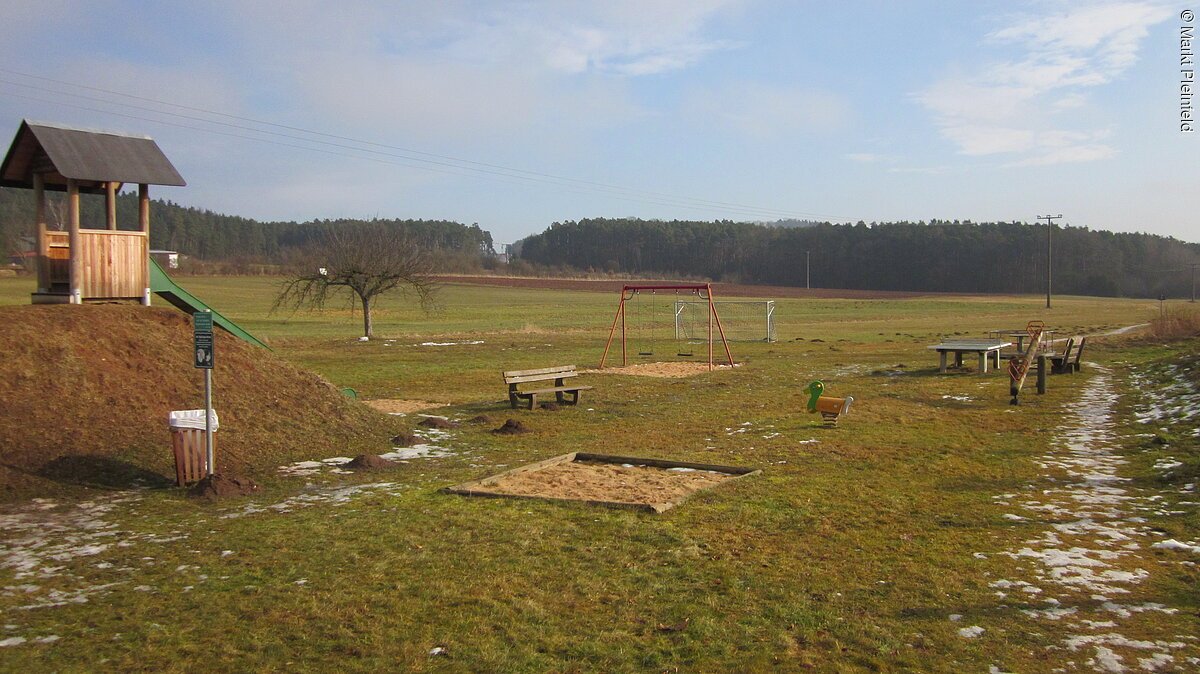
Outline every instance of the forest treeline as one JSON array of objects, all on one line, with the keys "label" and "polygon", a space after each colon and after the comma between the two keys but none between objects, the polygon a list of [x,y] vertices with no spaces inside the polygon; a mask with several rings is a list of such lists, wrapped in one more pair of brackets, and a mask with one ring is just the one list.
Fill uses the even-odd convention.
[{"label": "forest treeline", "polygon": [[[448,221],[384,219],[360,220],[318,220],[306,222],[266,222],[178,205],[169,201],[151,200],[150,245],[152,249],[174,250],[202,260],[228,262],[242,261],[273,264],[286,263],[292,253],[316,240],[324,227],[368,222],[381,224],[436,255],[443,266],[459,267],[470,266],[494,251],[491,233],[477,226]],[[16,249],[20,237],[33,235],[34,204],[32,191],[0,187],[0,252]],[[81,195],[81,221],[85,227],[102,227],[105,220],[103,197],[96,195]],[[132,193],[118,194],[117,214],[119,229],[136,229],[137,195]],[[52,229],[64,229],[65,215],[62,193],[49,193],[47,218]]]},{"label": "forest treeline", "polygon": [[[651,221],[636,219],[589,219],[558,223],[520,242],[521,259],[536,264],[629,275],[696,276],[724,281],[767,285],[806,286],[806,252],[812,287],[982,293],[1036,293],[1046,291],[1046,225],[929,221],[839,225],[824,223],[785,227],[724,221]],[[1186,296],[1190,291],[1190,263],[1200,262],[1200,245],[1156,235],[1112,232],[1056,226],[1052,239],[1053,287],[1056,293],[1104,296]]]},{"label": "forest treeline", "polygon": [[[1046,225],[933,221],[840,225],[793,220],[767,224],[726,221],[667,221],[632,219],[589,219],[557,223],[513,246],[520,256],[508,270],[515,273],[573,272],[707,279],[756,284],[805,286],[805,253],[811,260],[810,276],[812,287],[982,293],[1040,293],[1046,289]],[[496,267],[492,234],[478,226],[439,220],[318,220],[306,222],[264,222],[155,200],[151,202],[151,248],[175,250],[197,259],[230,264],[226,269],[238,269],[240,263],[287,264],[297,250],[315,241],[324,227],[377,222],[434,254],[436,267],[446,272]],[[1200,263],[1200,245],[1151,234],[1116,233],[1079,227],[1055,227],[1053,239],[1053,286],[1056,293],[1104,296],[1181,297],[1191,292],[1188,264]],[[19,237],[32,235],[33,199],[30,191],[0,187],[0,252],[16,250]],[[136,194],[118,195],[118,220],[120,228],[134,228],[137,214]],[[82,222],[96,226],[104,221],[103,200],[97,195],[83,195]],[[65,220],[61,194],[53,193],[48,218],[53,226]]]}]

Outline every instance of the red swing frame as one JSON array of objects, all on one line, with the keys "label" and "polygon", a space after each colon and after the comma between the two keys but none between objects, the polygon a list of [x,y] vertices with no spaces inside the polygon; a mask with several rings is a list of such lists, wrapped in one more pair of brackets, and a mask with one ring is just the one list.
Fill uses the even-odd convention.
[{"label": "red swing frame", "polygon": [[698,284],[623,285],[620,300],[599,366],[603,370],[619,322],[621,327],[621,340],[622,366],[628,366],[626,324],[626,302],[632,299],[641,291],[652,291],[665,290],[672,291],[687,290],[693,292],[699,297],[708,302],[708,363],[710,372],[714,368],[713,345],[713,332],[714,324],[720,336],[729,366],[735,365],[733,357],[715,306],[710,283]]}]

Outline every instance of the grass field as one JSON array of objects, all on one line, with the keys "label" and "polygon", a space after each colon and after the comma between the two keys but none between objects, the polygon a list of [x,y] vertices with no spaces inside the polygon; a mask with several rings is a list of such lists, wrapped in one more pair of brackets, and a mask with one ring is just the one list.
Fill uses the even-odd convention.
[{"label": "grass field", "polygon": [[[446,455],[412,459],[390,473],[282,475],[267,480],[260,496],[205,505],[172,490],[104,492],[80,502],[27,502],[0,511],[0,670],[311,671],[1041,671],[1125,668],[1193,671],[1200,668],[1196,478],[1200,474],[1197,341],[1162,344],[1142,339],[1092,340],[1085,358],[1102,366],[1052,378],[1045,396],[1026,390],[1020,407],[1009,407],[1005,375],[938,374],[930,345],[943,335],[971,335],[1041,319],[1066,334],[1102,332],[1152,319],[1156,302],[1060,297],[1048,312],[1040,298],[931,296],[900,300],[778,300],[776,343],[734,343],[740,366],[681,380],[587,373],[583,405],[554,412],[508,410],[500,370],[598,362],[616,304],[615,294],[455,285],[442,288],[439,310],[428,316],[393,297],[380,304],[374,341],[358,343],[359,318],[348,311],[272,315],[270,278],[180,278],[181,284],[271,344],[278,354],[366,397],[447,402],[437,413],[462,419],[485,413],[494,424],[465,424],[436,439]],[[572,450],[757,467],[763,473],[705,492],[661,516],[561,503],[451,497],[436,490]],[[856,397],[853,412],[832,430],[803,412],[803,386],[821,378],[829,395]],[[0,305],[28,302],[28,279],[0,279]],[[487,432],[510,416],[534,429],[527,435],[499,436]],[[653,351],[675,358],[663,326]],[[311,447],[312,460],[339,456],[339,447]]]}]

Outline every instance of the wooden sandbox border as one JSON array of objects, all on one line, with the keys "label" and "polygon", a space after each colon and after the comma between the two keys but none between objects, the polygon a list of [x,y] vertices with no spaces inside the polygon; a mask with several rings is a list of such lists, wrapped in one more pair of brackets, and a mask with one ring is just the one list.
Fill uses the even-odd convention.
[{"label": "wooden sandbox border", "polygon": [[[682,503],[694,494],[718,487],[731,481],[761,473],[761,469],[636,457],[631,457],[581,452],[571,452],[495,474],[488,477],[443,488],[442,493],[491,498],[507,498],[576,503],[657,513],[661,513]],[[658,503],[643,503],[511,494],[490,491],[486,488],[496,481],[511,475],[536,471],[557,464],[574,461],[599,463],[630,464],[660,468],[686,468],[716,472],[730,475],[729,480],[693,491],[673,501]]]}]

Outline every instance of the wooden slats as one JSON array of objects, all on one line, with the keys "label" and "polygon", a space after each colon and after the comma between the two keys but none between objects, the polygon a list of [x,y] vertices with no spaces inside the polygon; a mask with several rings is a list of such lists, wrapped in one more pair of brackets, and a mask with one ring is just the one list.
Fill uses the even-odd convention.
[{"label": "wooden slats", "polygon": [[507,379],[510,377],[517,377],[550,374],[562,372],[574,371],[577,369],[576,365],[564,365],[538,369],[515,371],[504,371],[503,376]]},{"label": "wooden slats", "polygon": [[[182,486],[199,481],[207,475],[207,453],[205,439],[205,431],[196,429],[172,429],[172,447],[176,462],[177,482],[178,486]],[[213,437],[214,456],[216,451],[216,433]]]},{"label": "wooden slats", "polygon": [[528,395],[535,395],[548,393],[552,393],[572,391],[590,390],[594,387],[588,386],[560,386],[556,387],[533,390],[521,391],[518,393],[523,396]]},{"label": "wooden slats", "polygon": [[578,376],[577,372],[573,370],[561,371],[542,374],[532,374],[520,376],[509,376],[507,373],[504,378],[506,384],[514,384],[541,381],[569,378]]},{"label": "wooden slats", "polygon": [[112,298],[132,298],[141,299],[148,284],[148,270],[145,262],[148,254],[148,238],[145,233],[119,230],[81,230],[80,235],[80,250],[75,253],[81,260],[82,274],[81,284],[83,299]]}]

